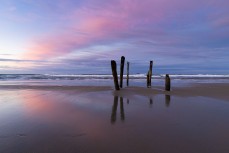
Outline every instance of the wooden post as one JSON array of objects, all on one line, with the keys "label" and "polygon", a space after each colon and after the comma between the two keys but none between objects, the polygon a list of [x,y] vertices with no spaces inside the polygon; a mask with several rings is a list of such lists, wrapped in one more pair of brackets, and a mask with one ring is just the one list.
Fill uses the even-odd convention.
[{"label": "wooden post", "polygon": [[126,85],[129,86],[129,62],[127,62],[127,80]]},{"label": "wooden post", "polygon": [[118,82],[118,79],[116,65],[116,61],[112,60],[111,61],[112,74],[113,76],[115,88],[116,90],[120,90]]},{"label": "wooden post", "polygon": [[123,74],[124,70],[125,58],[123,55],[121,58],[120,71],[120,88],[124,87],[123,86]]},{"label": "wooden post", "polygon": [[149,76],[150,78],[149,72],[148,70],[147,77],[147,88],[149,88],[149,78],[150,80]]},{"label": "wooden post", "polygon": [[166,74],[165,81],[165,89],[166,91],[170,91],[171,84],[169,74]]},{"label": "wooden post", "polygon": [[153,61],[150,61],[149,74],[149,87],[151,87],[151,83],[152,75]]}]

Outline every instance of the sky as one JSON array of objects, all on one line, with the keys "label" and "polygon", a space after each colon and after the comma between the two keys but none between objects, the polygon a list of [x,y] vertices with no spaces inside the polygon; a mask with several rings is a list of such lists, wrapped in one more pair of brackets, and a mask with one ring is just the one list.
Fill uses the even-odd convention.
[{"label": "sky", "polygon": [[118,67],[119,65],[121,56],[126,56],[126,61],[130,61],[130,73],[147,73],[150,59],[154,61],[153,72],[157,74],[229,74],[229,0],[47,0],[0,0],[0,74],[18,73],[73,74],[111,74],[110,61],[115,59]]}]

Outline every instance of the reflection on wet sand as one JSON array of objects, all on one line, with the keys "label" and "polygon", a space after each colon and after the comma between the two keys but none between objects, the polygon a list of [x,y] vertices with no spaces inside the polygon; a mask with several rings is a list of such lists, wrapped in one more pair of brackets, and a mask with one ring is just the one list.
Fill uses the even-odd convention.
[{"label": "reflection on wet sand", "polygon": [[[65,152],[69,153],[74,152],[97,152],[102,153],[131,152],[160,153],[175,152],[190,153],[194,152],[209,153],[227,153],[229,149],[227,144],[228,140],[228,129],[229,103],[223,101],[201,97],[193,97],[189,98],[185,97],[170,96],[165,94],[153,94],[149,96],[130,95],[114,96],[109,92],[100,92],[76,93],[79,91],[69,90],[44,90],[10,90],[8,91],[1,91],[0,102],[0,153],[23,152]],[[153,105],[153,109],[148,107]]]},{"label": "reflection on wet sand", "polygon": [[[112,107],[111,122],[113,125],[116,121],[117,111],[118,104],[118,100],[119,98],[118,96],[114,96],[114,102]],[[123,101],[123,97],[120,97],[120,111],[121,120],[124,121],[125,119],[124,106]]]},{"label": "reflection on wet sand", "polygon": [[123,101],[123,97],[120,97],[120,106],[121,120],[124,121],[125,119],[124,108]]},{"label": "reflection on wet sand", "polygon": [[149,98],[149,107],[152,108],[153,103],[153,99],[151,98]]},{"label": "reflection on wet sand", "polygon": [[116,122],[116,115],[118,103],[118,96],[114,96],[114,102],[112,108],[111,121],[112,124]]},{"label": "reflection on wet sand", "polygon": [[170,102],[171,100],[170,95],[165,95],[165,103],[166,107],[169,107],[170,106]]},{"label": "reflection on wet sand", "polygon": [[[117,115],[118,101],[120,98],[120,113],[121,121],[124,121],[125,120],[125,116],[124,107],[123,97],[115,96],[114,95],[114,99],[112,109],[111,118],[111,122],[113,125],[116,121]],[[170,106],[170,103],[171,99],[170,95],[165,95],[165,106],[168,107]],[[149,107],[151,108],[153,104],[153,99],[151,98],[149,98]],[[130,100],[129,99],[126,100],[127,102],[128,105],[130,102]]]}]

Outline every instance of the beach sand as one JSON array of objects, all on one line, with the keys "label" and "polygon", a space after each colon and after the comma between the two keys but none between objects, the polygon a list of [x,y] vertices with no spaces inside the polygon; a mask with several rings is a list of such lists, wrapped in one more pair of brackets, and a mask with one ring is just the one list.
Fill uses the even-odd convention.
[{"label": "beach sand", "polygon": [[38,153],[76,153],[136,153],[225,153],[229,153],[229,84],[212,83],[204,84],[191,84],[187,86],[173,87],[171,92],[166,91],[160,86],[151,88],[137,87],[126,87],[119,91],[114,91],[113,87],[107,86],[52,86],[0,85],[0,153],[25,153],[29,152]]}]

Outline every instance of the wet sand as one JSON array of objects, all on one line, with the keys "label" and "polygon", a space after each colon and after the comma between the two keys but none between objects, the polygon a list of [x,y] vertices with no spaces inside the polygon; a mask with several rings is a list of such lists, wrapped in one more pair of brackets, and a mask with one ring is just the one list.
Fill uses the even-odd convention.
[{"label": "wet sand", "polygon": [[229,95],[229,84],[215,84],[192,84],[182,87],[174,87],[171,92],[165,92],[162,87],[145,88],[141,87],[131,87],[125,88],[120,91],[114,91],[112,87],[106,86],[101,87],[91,86],[34,86],[8,85],[0,86],[0,153],[16,152],[19,153],[32,152],[36,153],[65,152],[71,153],[76,152],[83,153],[87,152],[122,153],[137,153],[141,152],[146,153],[192,153],[196,152],[207,153],[229,153]]}]

